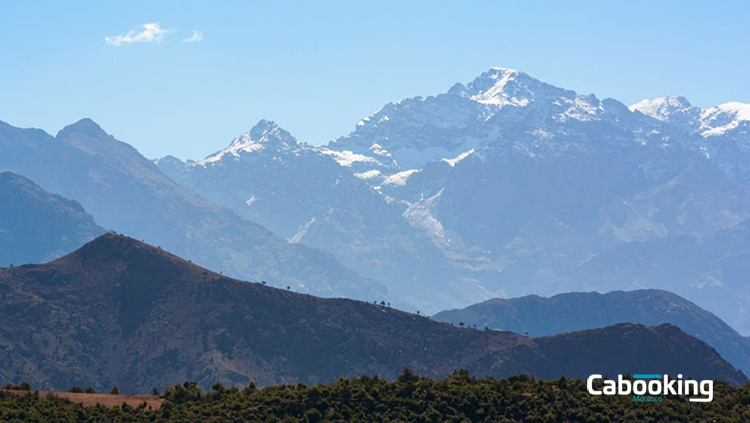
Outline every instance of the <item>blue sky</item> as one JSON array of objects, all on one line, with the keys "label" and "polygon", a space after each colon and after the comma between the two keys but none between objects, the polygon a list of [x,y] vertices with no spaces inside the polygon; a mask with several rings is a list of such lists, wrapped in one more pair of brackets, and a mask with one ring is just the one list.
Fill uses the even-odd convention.
[{"label": "blue sky", "polygon": [[[683,94],[695,105],[706,107],[730,101],[750,102],[750,2],[633,1],[418,1],[232,2],[228,1],[72,2],[42,1],[26,2],[0,0],[0,119],[15,126],[40,127],[52,133],[83,117],[91,117],[116,137],[131,144],[152,159],[169,153],[184,158],[201,158],[221,148],[262,118],[272,119],[303,141],[320,144],[350,132],[358,120],[372,113],[387,102],[411,96],[438,94],[458,82],[467,82],[491,66],[513,67],[554,85],[632,103],[647,97]],[[147,23],[159,23],[158,29],[130,44]],[[185,43],[196,31],[202,34],[202,41]]]}]

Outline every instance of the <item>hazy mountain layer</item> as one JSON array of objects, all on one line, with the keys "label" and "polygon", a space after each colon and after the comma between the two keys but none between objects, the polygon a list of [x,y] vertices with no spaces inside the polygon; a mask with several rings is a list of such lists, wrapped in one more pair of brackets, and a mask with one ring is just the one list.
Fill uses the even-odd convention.
[{"label": "hazy mountain layer", "polygon": [[4,267],[29,263],[42,263],[59,257],[76,249],[104,232],[78,202],[48,193],[28,179],[9,172],[1,172],[0,177],[0,266]]},{"label": "hazy mountain layer", "polygon": [[605,294],[591,293],[568,293],[546,298],[533,295],[509,299],[492,299],[463,309],[444,311],[434,316],[436,320],[458,324],[473,325],[535,336],[543,336],[594,328],[599,328],[626,322],[653,325],[668,323],[677,326],[690,335],[698,338],[715,348],[720,354],[737,368],[750,374],[750,342],[715,315],[679,296],[666,291],[656,290],[637,290],[628,292],[616,291]]},{"label": "hazy mountain layer", "polygon": [[160,172],[154,164],[139,154],[135,149],[107,134],[91,120],[85,119],[65,128],[54,138],[40,130],[15,128],[0,122],[0,169],[10,170],[30,178],[48,191],[77,200],[104,227],[120,232],[125,232],[222,272],[252,280],[265,280],[276,286],[290,286],[297,290],[325,296],[343,296],[366,299],[387,299],[387,292],[383,286],[348,269],[329,254],[303,245],[290,244],[259,225],[241,218],[229,210],[216,205],[182,187]]},{"label": "hazy mountain layer", "polygon": [[606,251],[585,262],[561,283],[560,289],[579,289],[604,291],[614,289],[662,288],[683,295],[718,315],[741,333],[750,333],[750,284],[748,280],[750,273],[750,220],[703,237],[676,235],[647,241],[626,243]]},{"label": "hazy mountain layer", "polygon": [[237,138],[226,148],[200,161],[183,163],[174,157],[166,157],[155,161],[162,171],[184,186],[216,203],[230,208],[240,215],[257,222],[295,243],[305,244],[328,251],[348,267],[387,286],[389,292],[417,309],[432,312],[436,304],[461,305],[471,301],[479,301],[493,295],[478,288],[476,274],[464,268],[435,244],[427,234],[412,225],[403,217],[406,207],[402,204],[394,204],[364,180],[367,176],[353,173],[349,167],[349,157],[324,148],[311,146],[298,141],[273,122],[261,121],[250,131]]}]

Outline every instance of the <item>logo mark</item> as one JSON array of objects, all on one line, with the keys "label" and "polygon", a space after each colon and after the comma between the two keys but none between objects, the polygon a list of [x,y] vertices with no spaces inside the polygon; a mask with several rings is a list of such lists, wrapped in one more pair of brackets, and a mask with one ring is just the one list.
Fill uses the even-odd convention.
[{"label": "logo mark", "polygon": [[[713,398],[713,380],[708,380],[699,381],[684,379],[682,374],[678,375],[676,379],[671,378],[667,375],[655,374],[633,374],[633,381],[625,379],[619,374],[617,380],[604,379],[601,374],[593,374],[587,380],[587,389],[590,394],[595,396],[604,395],[608,396],[615,395],[633,395],[633,401],[642,402],[662,402],[662,395],[682,395],[689,396],[689,402],[711,402]],[[595,381],[602,381],[595,385]]]}]

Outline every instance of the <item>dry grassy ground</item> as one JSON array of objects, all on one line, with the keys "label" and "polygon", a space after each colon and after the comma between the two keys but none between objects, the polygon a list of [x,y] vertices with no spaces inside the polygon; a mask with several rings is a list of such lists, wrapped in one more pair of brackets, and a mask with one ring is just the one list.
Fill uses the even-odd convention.
[{"label": "dry grassy ground", "polygon": [[[147,408],[155,410],[159,409],[164,401],[156,395],[117,395],[98,393],[94,394],[46,391],[39,391],[39,395],[43,397],[49,395],[67,399],[85,406],[92,406],[98,404],[108,407],[118,407],[125,403],[132,407],[136,407],[145,402]],[[26,395],[31,394],[36,391],[6,390],[1,391],[21,395]]]}]

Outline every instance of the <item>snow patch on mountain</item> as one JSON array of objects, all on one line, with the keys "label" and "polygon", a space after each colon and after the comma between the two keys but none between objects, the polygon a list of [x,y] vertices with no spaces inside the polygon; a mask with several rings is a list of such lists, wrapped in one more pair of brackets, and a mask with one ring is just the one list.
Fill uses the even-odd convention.
[{"label": "snow patch on mountain", "polygon": [[734,114],[738,120],[746,121],[750,121],[750,104],[748,104],[737,102],[730,102],[718,106],[718,108],[727,113]]},{"label": "snow patch on mountain", "polygon": [[312,224],[316,222],[316,217],[312,217],[311,219],[301,226],[300,227],[298,231],[289,241],[291,243],[299,243],[306,234]]},{"label": "snow patch on mountain", "polygon": [[409,178],[414,174],[421,172],[421,169],[409,169],[386,177],[383,182],[384,185],[405,186]]},{"label": "snow patch on mountain", "polygon": [[746,104],[738,102],[730,102],[708,109],[704,109],[701,113],[701,134],[705,137],[724,135],[726,133],[739,127],[742,123],[750,121],[750,104]]},{"label": "snow patch on mountain", "polygon": [[409,206],[403,215],[413,226],[423,229],[433,240],[436,244],[446,248],[448,243],[445,234],[445,230],[442,224],[434,215],[432,210],[439,202],[444,190],[444,188],[432,197],[423,199]]},{"label": "snow patch on mountain", "polygon": [[663,97],[650,100],[646,99],[630,106],[631,110],[640,112],[646,115],[663,122],[677,125],[683,128],[691,129],[705,138],[725,135],[750,121],[750,104],[731,102],[704,109],[692,106],[684,97]]},{"label": "snow patch on mountain", "polygon": [[360,173],[355,173],[355,176],[361,179],[365,180],[375,178],[381,175],[381,172],[378,170],[372,170]]},{"label": "snow patch on mountain", "polygon": [[645,99],[628,107],[632,111],[638,111],[644,114],[660,121],[665,121],[676,111],[691,108],[692,106],[685,97],[677,96],[668,96],[651,100],[649,99]]},{"label": "snow patch on mountain", "polygon": [[221,161],[225,156],[230,155],[236,158],[240,158],[240,153],[245,152],[249,153],[263,149],[262,144],[253,140],[249,132],[233,140],[230,146],[204,159],[197,162],[196,163],[203,166]]},{"label": "snow patch on mountain", "polygon": [[249,131],[234,139],[228,147],[201,160],[196,162],[188,162],[191,164],[205,167],[212,164],[219,162],[226,158],[230,158],[239,159],[243,153],[251,153],[261,151],[268,145],[275,150],[289,150],[300,147],[300,143],[286,131],[279,127],[274,121],[262,120]]},{"label": "snow patch on mountain", "polygon": [[391,157],[390,153],[377,143],[373,143],[370,147],[369,150],[374,154],[381,156],[390,158]]},{"label": "snow patch on mountain", "polygon": [[457,163],[458,163],[476,151],[473,148],[461,154],[452,159],[447,159],[445,158],[441,160],[446,163],[451,167],[455,167]]},{"label": "snow patch on mountain", "polygon": [[567,110],[558,116],[565,116],[565,117],[580,121],[586,121],[597,120],[603,111],[603,107],[596,97],[592,95],[593,96],[576,96],[573,100],[565,99],[560,100],[567,105]]},{"label": "snow patch on mountain", "polygon": [[327,155],[332,156],[336,162],[345,167],[349,167],[353,164],[358,162],[374,164],[379,164],[379,162],[373,158],[347,150],[340,151],[332,150],[326,148],[322,148],[320,153]]}]

